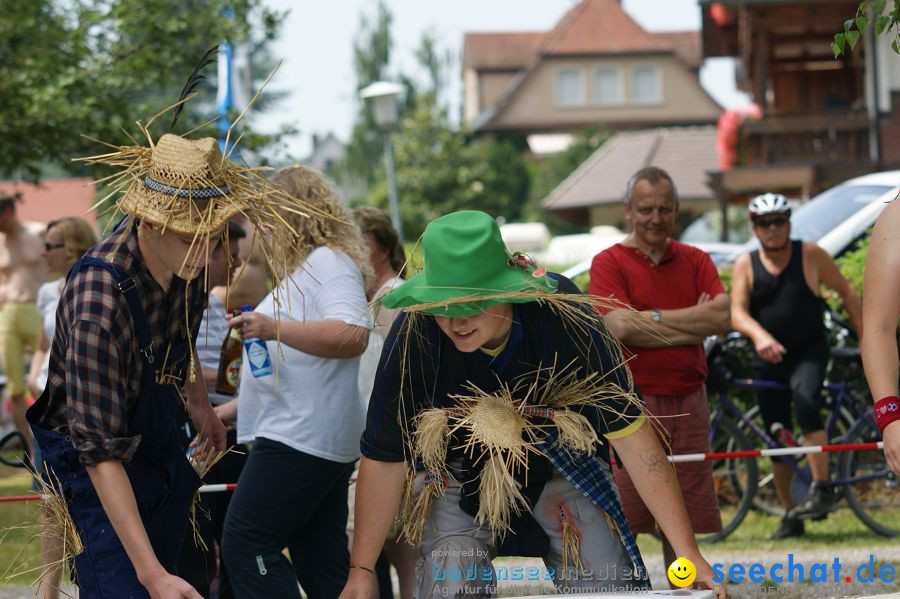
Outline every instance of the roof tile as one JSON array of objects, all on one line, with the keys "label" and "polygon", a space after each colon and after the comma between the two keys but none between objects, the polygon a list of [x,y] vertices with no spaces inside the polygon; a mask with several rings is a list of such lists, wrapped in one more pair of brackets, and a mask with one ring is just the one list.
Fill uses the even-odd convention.
[{"label": "roof tile", "polygon": [[671,175],[681,198],[687,199],[712,197],[712,191],[706,186],[707,172],[718,169],[715,126],[662,128],[619,133],[608,140],[547,196],[540,204],[546,209],[555,210],[621,202],[630,176],[642,167],[653,165],[662,168]]},{"label": "roof tile", "polygon": [[15,181],[0,181],[0,192],[11,194],[21,193],[23,202],[17,206],[17,216],[22,221],[36,222],[45,224],[54,219],[66,216],[81,216],[97,227],[96,211],[90,211],[94,201],[95,191],[92,178],[70,178],[68,179],[48,179],[41,181],[38,185]]}]

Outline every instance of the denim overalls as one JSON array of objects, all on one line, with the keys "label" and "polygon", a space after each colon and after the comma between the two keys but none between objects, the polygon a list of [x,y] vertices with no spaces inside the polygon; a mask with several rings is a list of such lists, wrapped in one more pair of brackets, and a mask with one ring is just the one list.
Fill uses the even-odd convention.
[{"label": "denim overalls", "polygon": [[[84,257],[76,263],[69,274],[70,278],[85,267],[100,267],[111,273],[127,303],[142,353],[141,390],[127,428],[127,436],[141,435],[141,440],[131,462],[123,464],[133,490],[142,522],[157,557],[166,570],[173,574],[187,527],[191,502],[200,480],[186,458],[176,430],[177,412],[184,409],[175,384],[158,384],[149,328],[135,282],[116,266],[92,257]],[[54,484],[57,478],[85,551],[74,558],[74,571],[81,599],[108,599],[149,598],[149,594],[137,579],[136,573],[104,509],[66,429],[61,432],[49,431],[35,425],[32,416],[45,412],[50,395],[45,391],[27,415],[45,464],[44,477]],[[168,365],[175,367],[188,358],[185,343],[169,351]]]}]

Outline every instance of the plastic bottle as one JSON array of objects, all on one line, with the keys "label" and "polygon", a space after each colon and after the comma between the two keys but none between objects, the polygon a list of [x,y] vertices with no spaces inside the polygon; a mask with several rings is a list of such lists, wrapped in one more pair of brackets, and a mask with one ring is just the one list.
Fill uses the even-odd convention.
[{"label": "plastic bottle", "polygon": [[[222,345],[215,389],[220,394],[232,396],[236,393],[239,383],[243,352],[243,338],[239,327],[231,327]],[[243,309],[227,313],[229,320],[241,314]]]},{"label": "plastic bottle", "polygon": [[779,422],[775,422],[771,425],[770,430],[771,434],[785,446],[788,447],[796,447],[797,444],[791,432],[787,429]]},{"label": "plastic bottle", "polygon": [[[247,354],[249,366],[254,377],[258,378],[272,374],[272,368],[267,348],[266,342],[257,338],[249,338],[244,340],[244,344]],[[252,312],[252,306],[242,306],[241,312]]]}]

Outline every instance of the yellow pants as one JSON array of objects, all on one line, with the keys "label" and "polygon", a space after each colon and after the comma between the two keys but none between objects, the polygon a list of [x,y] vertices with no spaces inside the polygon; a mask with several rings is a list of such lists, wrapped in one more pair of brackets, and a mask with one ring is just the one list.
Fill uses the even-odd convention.
[{"label": "yellow pants", "polygon": [[24,395],[27,391],[24,366],[24,358],[25,348],[36,349],[42,326],[40,314],[34,303],[6,303],[0,310],[0,359],[7,378],[7,394],[11,396]]}]

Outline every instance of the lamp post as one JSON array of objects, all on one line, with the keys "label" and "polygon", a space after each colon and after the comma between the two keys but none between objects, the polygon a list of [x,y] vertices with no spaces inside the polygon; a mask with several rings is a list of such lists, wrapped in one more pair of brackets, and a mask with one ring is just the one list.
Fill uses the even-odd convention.
[{"label": "lamp post", "polygon": [[391,82],[380,81],[373,83],[361,90],[360,95],[362,99],[371,103],[376,124],[382,132],[383,136],[385,162],[389,191],[389,203],[392,223],[398,234],[400,241],[403,242],[403,231],[399,212],[395,170],[393,158],[393,148],[391,140],[391,132],[397,127],[399,119],[399,97],[404,91],[404,86]]}]

